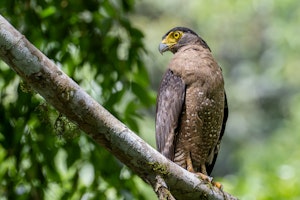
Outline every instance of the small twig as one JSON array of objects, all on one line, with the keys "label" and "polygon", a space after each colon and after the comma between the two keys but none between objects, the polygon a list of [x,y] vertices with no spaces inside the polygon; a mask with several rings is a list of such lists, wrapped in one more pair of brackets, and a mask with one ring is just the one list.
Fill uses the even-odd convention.
[{"label": "small twig", "polygon": [[159,175],[157,175],[156,178],[156,184],[154,190],[155,191],[157,195],[159,200],[176,200],[172,195],[170,191],[168,190],[167,185],[163,178]]}]

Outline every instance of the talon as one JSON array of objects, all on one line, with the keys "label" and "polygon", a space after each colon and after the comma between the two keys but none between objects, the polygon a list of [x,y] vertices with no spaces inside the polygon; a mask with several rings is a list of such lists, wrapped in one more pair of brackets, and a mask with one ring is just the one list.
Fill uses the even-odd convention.
[{"label": "talon", "polygon": [[213,186],[217,187],[218,189],[223,190],[223,186],[220,182],[216,182],[212,180],[211,182]]},{"label": "talon", "polygon": [[219,182],[215,181],[213,181],[213,177],[211,177],[202,173],[199,172],[195,173],[195,174],[204,181],[211,183],[211,184],[221,190],[223,189],[223,185]]},{"label": "talon", "polygon": [[202,173],[198,172],[194,174],[198,175],[202,180],[209,182],[210,183],[212,183],[213,178]]}]

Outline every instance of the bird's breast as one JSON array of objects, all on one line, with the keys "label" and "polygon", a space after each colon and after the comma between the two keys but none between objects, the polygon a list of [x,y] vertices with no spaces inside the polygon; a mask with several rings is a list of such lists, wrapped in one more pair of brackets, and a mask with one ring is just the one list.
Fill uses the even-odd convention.
[{"label": "bird's breast", "polygon": [[169,65],[170,70],[175,74],[182,78],[186,85],[190,85],[195,83],[200,84],[209,84],[213,83],[212,86],[213,86],[215,81],[219,81],[223,82],[222,73],[220,68],[217,63],[212,56],[209,50],[197,45],[190,45],[190,47],[187,47],[180,51],[175,54]]},{"label": "bird's breast", "polygon": [[224,102],[224,98],[222,95],[211,97],[207,97],[205,92],[200,89],[192,88],[187,88],[186,95],[186,99],[183,112],[182,113],[179,131],[177,135],[177,142],[175,152],[175,157],[174,161],[180,165],[185,165],[183,158],[186,158],[187,155],[190,155],[195,166],[198,167],[203,164],[212,162],[210,156],[212,152],[216,146],[220,135],[221,126],[223,117],[223,107],[220,102]]}]

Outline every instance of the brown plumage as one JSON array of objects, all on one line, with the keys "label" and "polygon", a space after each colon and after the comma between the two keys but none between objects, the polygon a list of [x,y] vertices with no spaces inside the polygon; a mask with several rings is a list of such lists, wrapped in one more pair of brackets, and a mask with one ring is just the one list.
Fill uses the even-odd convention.
[{"label": "brown plumage", "polygon": [[156,114],[156,141],[158,150],[165,156],[182,167],[191,172],[200,172],[206,175],[210,175],[215,163],[218,153],[222,137],[224,132],[228,114],[228,110],[223,78],[221,69],[215,61],[207,44],[194,32],[187,28],[181,27],[177,27],[172,29],[164,35],[159,47],[159,52],[171,51],[174,55],[163,78],[158,92]]}]

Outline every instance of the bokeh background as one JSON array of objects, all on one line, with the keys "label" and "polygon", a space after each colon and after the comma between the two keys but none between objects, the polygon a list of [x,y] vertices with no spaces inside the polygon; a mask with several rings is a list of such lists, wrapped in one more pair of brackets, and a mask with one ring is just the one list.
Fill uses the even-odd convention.
[{"label": "bokeh background", "polygon": [[[300,199],[300,159],[299,143],[300,139],[300,73],[298,69],[300,61],[300,3],[296,0],[253,0],[243,1],[233,0],[225,1],[217,0],[207,1],[139,0],[95,0],[87,1],[49,0],[45,1],[31,0],[20,1],[14,0],[0,0],[0,13],[42,51],[58,65],[100,103],[155,148],[154,131],[154,121],[156,92],[161,78],[172,56],[171,52],[160,55],[157,49],[162,36],[170,29],[176,26],[186,26],[197,32],[208,44],[223,70],[230,112],[226,130],[219,156],[212,175],[224,185],[224,190],[242,199]],[[148,200],[156,198],[152,189],[115,158],[84,135],[75,125],[59,114],[14,73],[4,62],[0,62],[0,199],[143,199]]]}]

